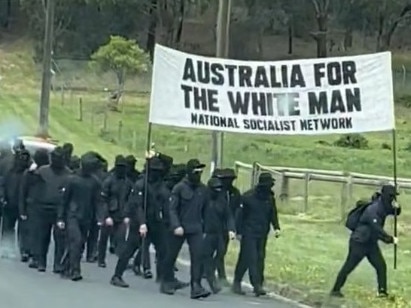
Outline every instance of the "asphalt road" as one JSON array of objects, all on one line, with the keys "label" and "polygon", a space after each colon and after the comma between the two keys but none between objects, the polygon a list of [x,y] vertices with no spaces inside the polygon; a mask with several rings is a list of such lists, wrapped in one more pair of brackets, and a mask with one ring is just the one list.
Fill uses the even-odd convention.
[{"label": "asphalt road", "polygon": [[[16,260],[0,258],[0,306],[10,308],[105,308],[127,308],[134,307],[161,308],[204,307],[211,304],[213,308],[224,308],[231,305],[237,308],[248,308],[254,306],[264,308],[292,308],[296,306],[271,299],[255,298],[251,293],[247,296],[234,296],[226,289],[220,294],[211,296],[204,300],[190,300],[189,295],[189,288],[179,291],[173,296],[164,295],[159,293],[157,284],[151,280],[145,280],[136,276],[129,270],[123,278],[130,284],[130,288],[124,289],[114,287],[109,284],[115,261],[114,257],[110,256],[108,262],[108,269],[99,269],[96,264],[90,264],[82,263],[83,280],[79,282],[73,282],[69,280],[63,280],[49,270],[45,273],[39,273]],[[177,274],[180,280],[188,281],[188,270],[185,266],[179,265],[180,270]]]}]

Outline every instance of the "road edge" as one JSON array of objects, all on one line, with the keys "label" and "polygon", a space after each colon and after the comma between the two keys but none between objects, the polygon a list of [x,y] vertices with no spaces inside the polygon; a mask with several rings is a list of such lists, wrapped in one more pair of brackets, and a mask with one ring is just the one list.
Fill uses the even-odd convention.
[{"label": "road edge", "polygon": [[[304,304],[277,294],[273,292],[269,292],[267,295],[271,298],[282,302],[292,304],[300,308],[314,308],[314,307]],[[190,261],[180,258],[178,258],[177,262],[182,265],[188,267],[191,265]],[[248,283],[244,282],[241,284],[249,288],[252,288],[252,285]],[[229,276],[228,279],[231,280],[234,278]]]}]

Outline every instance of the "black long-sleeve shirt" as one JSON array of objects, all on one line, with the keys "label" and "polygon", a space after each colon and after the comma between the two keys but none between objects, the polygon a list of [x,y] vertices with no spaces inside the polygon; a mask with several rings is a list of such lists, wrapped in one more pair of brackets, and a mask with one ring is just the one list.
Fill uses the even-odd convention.
[{"label": "black long-sleeve shirt", "polygon": [[254,188],[245,193],[242,198],[242,204],[239,210],[238,210],[236,219],[238,228],[237,233],[238,233],[244,236],[261,237],[266,237],[270,230],[270,223],[275,230],[280,230],[276,204],[273,193],[263,194]]},{"label": "black long-sleeve shirt", "polygon": [[169,203],[170,219],[170,226],[172,230],[174,230],[179,227],[183,228],[185,234],[202,233],[203,231],[203,225],[204,211],[208,198],[208,194],[207,187],[202,183],[195,186],[186,179],[184,179],[173,188],[171,194]]},{"label": "black long-sleeve shirt", "polygon": [[204,233],[209,234],[222,234],[229,231],[235,232],[234,218],[231,211],[224,194],[226,192],[222,192],[215,198],[209,197],[204,210],[204,217],[203,221],[204,229]]}]

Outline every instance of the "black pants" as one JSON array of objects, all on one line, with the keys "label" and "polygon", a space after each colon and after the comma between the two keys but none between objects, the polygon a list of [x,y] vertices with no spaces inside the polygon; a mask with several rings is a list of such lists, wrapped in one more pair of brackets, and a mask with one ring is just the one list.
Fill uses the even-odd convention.
[{"label": "black pants", "polygon": [[34,206],[30,206],[28,210],[27,220],[26,222],[27,232],[26,236],[27,244],[27,248],[29,256],[34,259],[36,258],[36,253],[38,250],[38,236],[36,228],[37,227],[36,222],[36,212],[32,207]]},{"label": "black pants", "polygon": [[17,205],[15,206],[8,206],[3,208],[3,212],[2,214],[3,218],[3,222],[2,231],[1,229],[3,239],[11,243],[14,243],[15,239],[15,230],[16,224],[19,218],[19,214],[18,212]]},{"label": "black pants", "polygon": [[222,241],[221,245],[219,245],[214,258],[214,263],[217,271],[218,277],[218,278],[222,280],[226,280],[227,279],[225,267],[225,258],[228,248],[229,242],[228,231],[222,235]]},{"label": "black pants", "polygon": [[105,225],[101,226],[100,233],[100,238],[98,244],[98,259],[99,263],[101,263],[105,262],[108,243],[109,238],[110,240],[110,246],[114,249],[118,248],[117,247],[119,234],[119,230],[123,222],[119,221],[115,221],[113,226],[107,226]]},{"label": "black pants", "polygon": [[87,239],[88,232],[90,228],[90,223],[82,223],[75,219],[68,219],[67,224],[66,230],[67,238],[69,261],[70,274],[80,274],[81,272],[80,261],[81,263],[82,252],[84,245]]},{"label": "black pants", "polygon": [[141,267],[142,264],[142,266],[144,271],[149,270],[151,270],[151,258],[149,250],[151,243],[152,245],[150,238],[146,238],[146,239],[142,241],[140,248],[137,253],[135,258],[134,259],[133,266],[136,267]]},{"label": "black pants", "polygon": [[[225,238],[223,234],[205,234],[203,240],[203,269],[207,280],[215,280],[215,271],[217,264],[217,262],[221,262],[221,257],[223,262],[224,267],[224,256],[226,249],[226,243]],[[221,278],[220,274],[218,278]]]},{"label": "black pants", "polygon": [[346,281],[348,276],[360,263],[365,257],[376,271],[378,284],[378,290],[381,292],[387,292],[387,268],[385,260],[379,247],[377,243],[366,244],[360,243],[350,240],[349,245],[349,249],[347,257],[338,275],[334,286],[332,291],[340,291],[344,285]]},{"label": "black pants", "polygon": [[129,261],[135,253],[138,248],[139,248],[141,239],[139,235],[139,229],[137,225],[131,224],[129,228],[128,236],[125,242],[119,247],[118,254],[118,260],[116,265],[115,270],[114,276],[121,278],[127,268]]},{"label": "black pants", "polygon": [[249,273],[250,283],[254,288],[262,286],[264,278],[264,273],[265,253],[267,238],[265,237],[261,237],[259,238],[251,236],[242,236],[241,242],[240,251],[235,270],[235,274],[234,281],[237,283],[241,282],[248,268]]},{"label": "black pants", "polygon": [[99,227],[95,221],[95,223],[89,224],[88,223],[89,227],[87,231],[86,240],[83,245],[82,248],[82,254],[84,251],[85,248],[86,250],[86,260],[90,260],[94,259],[97,254],[97,244],[99,232]]},{"label": "black pants", "polygon": [[184,242],[187,241],[189,247],[190,259],[191,263],[190,267],[191,285],[201,283],[202,273],[201,266],[202,268],[202,255],[203,233],[195,233],[193,234],[184,234],[184,236],[178,236],[172,235],[169,239],[169,249],[164,264],[164,281],[170,283],[174,282],[174,266],[177,259],[179,253]]},{"label": "black pants", "polygon": [[54,246],[54,271],[61,271],[62,267],[61,262],[64,252],[65,246],[65,232],[59,229],[56,225],[57,217],[56,211],[39,209],[36,215],[36,226],[38,237],[38,244],[37,261],[41,267],[46,267],[47,263],[47,256],[50,243],[51,239],[51,234],[53,234]]}]

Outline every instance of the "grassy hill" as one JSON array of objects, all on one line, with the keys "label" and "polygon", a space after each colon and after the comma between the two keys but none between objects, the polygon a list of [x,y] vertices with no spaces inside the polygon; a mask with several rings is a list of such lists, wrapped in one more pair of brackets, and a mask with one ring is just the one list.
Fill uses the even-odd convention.
[{"label": "grassy hill", "polygon": [[[339,216],[340,187],[332,184],[313,184],[309,213],[303,218],[293,215],[302,202],[294,197],[288,208],[280,206],[283,237],[269,242],[267,254],[267,278],[279,292],[285,295],[318,305],[326,300],[326,295],[345,257],[347,244],[347,233],[343,227],[335,223],[316,223],[309,218],[334,219]],[[148,104],[148,95],[125,95],[120,112],[105,112],[107,93],[68,92],[52,94],[50,121],[50,132],[53,138],[74,143],[78,154],[88,150],[97,150],[112,161],[115,155],[133,153],[139,157],[143,156],[146,139]],[[241,136],[230,134],[225,135],[224,154],[224,163],[231,167],[236,160],[251,163],[256,160],[264,164],[351,171],[388,175],[392,173],[392,152],[385,147],[392,141],[389,133],[366,134],[370,148],[362,150],[343,149],[332,145],[338,136],[317,137]],[[0,46],[0,138],[16,134],[33,134],[37,127],[40,71],[31,61],[26,42],[16,41],[6,46]],[[411,238],[407,231],[411,216],[406,209],[400,224],[401,243],[399,251],[399,270],[390,272],[390,289],[399,296],[396,304],[382,302],[374,299],[374,274],[369,265],[362,265],[350,279],[346,291],[348,300],[344,307],[408,307],[411,300],[411,264],[406,261],[411,250]],[[210,144],[210,133],[155,126],[153,130],[153,139],[158,149],[174,156],[177,161],[185,162],[192,157],[197,157],[206,162],[210,160],[210,149],[205,145]],[[400,176],[411,177],[411,139],[411,111],[406,107],[409,102],[404,95],[409,86],[399,77],[397,91],[402,97],[396,111],[398,130],[398,170]],[[234,242],[227,261],[234,265],[238,246]],[[356,188],[354,197],[365,197],[371,194],[370,190]],[[392,247],[384,247],[389,269],[392,262]],[[296,183],[293,187],[293,196],[299,196],[303,187]],[[405,206],[411,199],[405,192],[399,199]],[[136,80],[135,89],[144,89],[146,84]],[[239,180],[243,184],[248,180],[243,172]],[[76,81],[80,83],[86,83],[80,73]],[[339,303],[328,303],[325,307],[338,307]],[[95,84],[99,84],[98,78],[94,77]],[[405,57],[403,53],[395,59]]]}]

